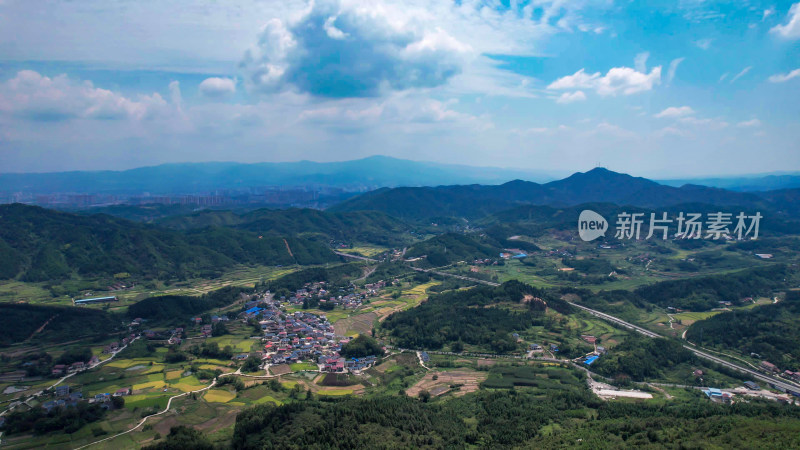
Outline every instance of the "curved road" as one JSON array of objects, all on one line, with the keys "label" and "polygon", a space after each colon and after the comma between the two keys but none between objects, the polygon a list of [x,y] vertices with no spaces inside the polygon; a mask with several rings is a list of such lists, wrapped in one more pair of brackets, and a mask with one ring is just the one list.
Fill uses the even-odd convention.
[{"label": "curved road", "polygon": [[[683,347],[699,357],[708,360],[737,371],[748,374],[754,378],[785,390],[791,390],[796,392],[800,392],[800,385],[792,382],[765,374],[733,363],[721,358],[712,355],[689,345],[683,345]],[[623,320],[605,313],[588,308],[584,306],[569,302],[570,304],[595,316],[629,329],[636,331],[648,337],[653,338],[664,337],[658,334],[627,322]]]},{"label": "curved road", "polygon": [[[716,363],[729,368],[749,375],[756,379],[767,383],[784,390],[791,390],[795,392],[800,392],[800,384],[765,374],[761,372],[738,365],[710,354],[688,345],[682,346],[699,357]],[[656,333],[613,316],[572,302],[567,302],[574,306],[590,314],[625,328],[630,329],[650,338],[655,338],[664,337]],[[412,267],[415,271],[431,273],[442,276],[447,276],[469,281],[480,283],[492,286],[497,286],[501,285],[498,283],[427,269],[416,268]],[[369,261],[377,261],[373,259],[351,255],[339,252],[334,252],[342,256]]]}]

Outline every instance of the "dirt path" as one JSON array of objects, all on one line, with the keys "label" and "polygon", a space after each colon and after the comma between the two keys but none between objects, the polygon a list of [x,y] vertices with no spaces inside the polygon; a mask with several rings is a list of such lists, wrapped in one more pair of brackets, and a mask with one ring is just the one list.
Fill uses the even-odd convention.
[{"label": "dirt path", "polygon": [[648,384],[648,386],[658,391],[664,395],[667,400],[669,400],[673,398],[673,396],[671,395],[663,389],[657,386],[650,384]]},{"label": "dirt path", "polygon": [[294,257],[287,240],[284,237],[283,241],[285,244],[288,253],[294,260]]},{"label": "dirt path", "polygon": [[377,268],[377,265],[373,267],[369,267],[365,268],[363,276],[353,281],[359,281],[364,280],[368,277],[373,273],[374,273]]},{"label": "dirt path", "polygon": [[24,341],[22,342],[26,342],[30,340],[35,336],[44,330],[44,329],[51,321],[55,319],[58,315],[54,315],[49,319],[41,326],[37,329]]},{"label": "dirt path", "polygon": [[117,437],[131,433],[143,425],[149,418],[159,416],[167,413],[170,409],[172,401],[178,398],[197,393],[204,392],[212,388],[216,385],[219,378],[227,376],[240,376],[258,379],[264,379],[275,378],[275,375],[254,376],[238,373],[230,373],[221,375],[204,388],[197,390],[183,393],[170,397],[164,410],[144,417],[138,424],[128,430],[106,438],[78,447],[73,450],[78,450],[117,438]]}]

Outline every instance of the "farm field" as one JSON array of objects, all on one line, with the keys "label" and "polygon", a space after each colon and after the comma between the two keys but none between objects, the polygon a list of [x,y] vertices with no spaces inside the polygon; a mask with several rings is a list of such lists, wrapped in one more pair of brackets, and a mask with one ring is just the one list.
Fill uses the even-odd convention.
[{"label": "farm field", "polygon": [[481,383],[487,379],[488,372],[483,372],[468,370],[452,370],[443,372],[434,371],[428,372],[423,378],[406,391],[409,396],[414,397],[418,396],[422,391],[427,391],[433,396],[437,397],[451,392],[456,396],[462,396],[468,393],[477,391]]}]

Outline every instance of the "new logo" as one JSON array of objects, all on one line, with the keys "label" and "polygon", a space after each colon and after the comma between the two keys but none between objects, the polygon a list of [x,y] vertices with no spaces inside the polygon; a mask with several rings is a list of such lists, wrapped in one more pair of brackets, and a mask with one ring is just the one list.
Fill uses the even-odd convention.
[{"label": "new logo", "polygon": [[608,229],[608,223],[602,215],[590,210],[585,210],[580,213],[578,224],[580,238],[585,241],[591,241],[601,236],[604,236]]}]

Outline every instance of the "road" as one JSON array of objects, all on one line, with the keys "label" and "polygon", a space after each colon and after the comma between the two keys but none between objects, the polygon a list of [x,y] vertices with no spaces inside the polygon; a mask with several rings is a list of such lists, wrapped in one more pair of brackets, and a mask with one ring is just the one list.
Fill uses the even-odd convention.
[{"label": "road", "polygon": [[[414,270],[420,272],[430,273],[442,276],[451,277],[467,281],[470,281],[492,286],[500,286],[500,283],[477,279],[459,275],[438,271],[434,269],[425,269],[414,267],[409,267]],[[334,253],[340,256],[371,262],[380,262],[378,260],[361,256],[349,254],[347,253],[334,251]]]},{"label": "road", "polygon": [[[699,357],[716,363],[726,367],[749,375],[755,379],[772,385],[785,390],[791,390],[796,392],[800,392],[800,385],[786,380],[771,376],[762,373],[730,362],[700,350],[698,348],[688,345],[682,346]],[[572,302],[568,302],[573,306],[600,318],[625,328],[633,330],[645,336],[652,338],[657,338],[664,337],[656,333],[613,316]],[[444,272],[436,271],[432,269],[411,268],[417,271],[431,273],[442,276],[446,276],[493,286],[499,286],[499,283],[492,282]],[[336,252],[339,255],[363,260],[376,262],[376,260],[368,258]]]},{"label": "road", "polygon": [[638,326],[632,324],[610,315],[572,302],[568,302],[573,306],[589,313],[590,314],[626,328],[636,331],[648,337],[655,338],[661,337],[663,336]]},{"label": "road", "polygon": [[[785,390],[792,390],[796,392],[800,392],[800,385],[747,368],[712,355],[695,347],[688,345],[683,345],[684,348],[690,351],[699,357],[716,363],[726,367],[749,375],[755,379],[772,385]],[[595,316],[629,329],[631,329],[651,338],[664,337],[658,334],[627,322],[613,316],[570,302],[570,304]]]},{"label": "road", "polygon": [[355,259],[372,262],[379,262],[381,261],[371,258],[369,258],[357,255],[350,254],[342,252],[334,251],[335,254],[345,257]]},{"label": "road", "polygon": [[470,281],[487,285],[495,287],[500,286],[500,283],[477,279],[469,277],[453,274],[444,272],[437,271],[433,269],[426,269],[411,267],[415,271],[435,274],[437,275],[455,278],[467,281]]},{"label": "road", "polygon": [[[23,403],[28,405],[30,401],[61,384],[67,379],[79,373],[83,373],[84,371],[73,372],[66,375],[50,386],[33,394],[25,400],[19,401],[22,403],[14,402],[5,410],[0,413],[0,417],[11,411],[17,406]],[[114,359],[114,357],[128,346],[141,337],[137,335],[130,343],[120,348],[116,351],[111,353],[111,357],[89,366],[84,370],[89,370],[109,362]]]}]

